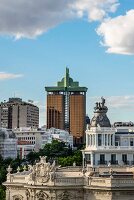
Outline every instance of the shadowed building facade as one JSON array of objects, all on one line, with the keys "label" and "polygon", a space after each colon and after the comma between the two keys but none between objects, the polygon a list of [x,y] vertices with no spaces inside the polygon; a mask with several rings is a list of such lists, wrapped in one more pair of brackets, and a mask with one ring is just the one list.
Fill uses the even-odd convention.
[{"label": "shadowed building facade", "polygon": [[86,106],[86,96],[87,88],[85,87],[81,87],[79,86],[79,82],[73,81],[73,80],[69,75],[69,70],[70,69],[66,68],[66,73],[64,78],[59,82],[57,82],[57,86],[49,87],[44,87],[47,92],[47,127],[48,129],[52,127],[54,127],[60,129],[64,129],[68,131],[73,134],[74,140],[74,144],[79,144],[83,143],[83,139],[85,130],[85,126]]}]

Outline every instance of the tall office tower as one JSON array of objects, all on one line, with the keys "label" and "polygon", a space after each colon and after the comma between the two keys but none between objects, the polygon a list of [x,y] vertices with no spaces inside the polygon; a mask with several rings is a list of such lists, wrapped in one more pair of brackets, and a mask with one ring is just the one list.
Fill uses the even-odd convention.
[{"label": "tall office tower", "polygon": [[38,128],[39,124],[39,108],[31,103],[22,101],[22,99],[18,98],[9,98],[9,101],[6,102],[6,101],[0,103],[0,127],[4,128],[13,129],[17,128],[24,127]]},{"label": "tall office tower", "polygon": [[66,68],[66,73],[64,78],[59,82],[57,82],[57,86],[49,87],[44,87],[47,92],[47,127],[48,129],[52,127],[54,127],[60,129],[64,129],[68,131],[73,134],[74,140],[74,144],[79,144],[83,143],[83,140],[85,131],[85,127],[86,119],[85,121],[86,115],[86,96],[87,88],[85,87],[80,87],[78,82],[73,81],[73,80],[69,75],[69,70],[70,69]]}]

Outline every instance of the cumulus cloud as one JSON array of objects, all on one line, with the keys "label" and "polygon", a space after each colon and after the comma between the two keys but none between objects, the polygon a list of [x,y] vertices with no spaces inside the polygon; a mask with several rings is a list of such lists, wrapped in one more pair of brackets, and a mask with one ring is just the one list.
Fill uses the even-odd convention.
[{"label": "cumulus cloud", "polygon": [[91,21],[101,20],[108,15],[109,12],[115,12],[118,6],[119,5],[118,0],[81,0],[83,1],[79,0],[76,0],[72,5],[72,6],[76,11],[78,15],[78,16],[83,17],[85,15],[89,16],[88,17],[88,20]]},{"label": "cumulus cloud", "polygon": [[3,72],[0,72],[0,80],[13,79],[18,78],[24,76],[21,74],[16,74]]},{"label": "cumulus cloud", "polygon": [[129,96],[125,95],[127,96],[112,96],[107,98],[107,104],[112,108],[121,108],[134,110],[134,95],[127,95]]},{"label": "cumulus cloud", "polygon": [[101,24],[97,30],[97,32],[101,37],[102,35],[103,39],[102,44],[107,47],[108,47],[107,51],[108,53],[123,54],[130,55],[134,54],[134,10],[129,10],[124,16],[122,15],[115,18],[109,19],[105,21]]},{"label": "cumulus cloud", "polygon": [[109,12],[114,12],[117,8],[118,4],[118,0],[57,0],[59,1],[51,0],[18,0],[5,0],[7,1],[2,0],[0,3],[0,35],[8,35],[13,36],[17,39],[22,37],[33,38],[41,34],[63,22],[72,19],[87,16],[89,21],[97,20],[101,20],[103,17],[107,16]]}]

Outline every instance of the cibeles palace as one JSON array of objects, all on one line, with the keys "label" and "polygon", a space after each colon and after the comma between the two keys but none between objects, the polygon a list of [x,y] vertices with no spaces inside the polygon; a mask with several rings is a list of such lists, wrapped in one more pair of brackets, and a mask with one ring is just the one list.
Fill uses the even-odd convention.
[{"label": "cibeles palace", "polygon": [[8,169],[7,180],[2,184],[6,186],[6,200],[116,200],[134,200],[134,166],[133,168],[134,160],[134,127],[132,123],[117,123],[112,126],[107,116],[108,109],[105,104],[105,99],[102,98],[101,102],[97,102],[94,111],[94,115],[89,126],[86,131],[86,148],[82,151],[83,157],[83,166],[79,167],[74,163],[72,167],[65,167],[63,168],[55,165],[55,161],[53,164],[46,162],[46,157],[41,157],[39,162],[33,166],[29,166],[29,170],[24,169],[22,173],[18,167],[17,173],[12,173],[12,169],[9,165]]}]

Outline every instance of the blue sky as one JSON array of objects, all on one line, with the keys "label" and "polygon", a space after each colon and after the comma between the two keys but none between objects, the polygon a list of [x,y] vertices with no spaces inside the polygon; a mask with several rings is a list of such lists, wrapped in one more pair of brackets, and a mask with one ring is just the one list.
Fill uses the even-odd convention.
[{"label": "blue sky", "polygon": [[[83,0],[63,1],[59,0],[59,4],[54,7],[54,0],[49,1],[48,7],[48,0],[44,0],[44,5],[42,0],[38,0],[38,9],[34,0],[30,0],[31,4],[27,5],[27,0],[21,0],[21,5],[14,0],[11,6],[9,0],[6,1],[2,0],[0,7],[0,86],[0,97],[1,101],[6,100],[13,96],[20,97],[24,100],[32,99],[40,108],[40,125],[45,124],[45,118],[46,94],[44,88],[46,86],[52,86],[64,76],[66,65],[70,70],[70,74],[73,79],[79,81],[81,86],[88,86],[87,99],[87,113],[92,118],[94,103],[99,100],[101,96],[105,96],[109,110],[108,115],[112,122],[117,121],[134,121],[134,41],[133,37],[134,33],[134,2],[131,0]],[[36,15],[33,16],[33,9],[35,9]],[[66,2],[70,3],[68,7]],[[95,6],[92,2],[96,2]]]}]

